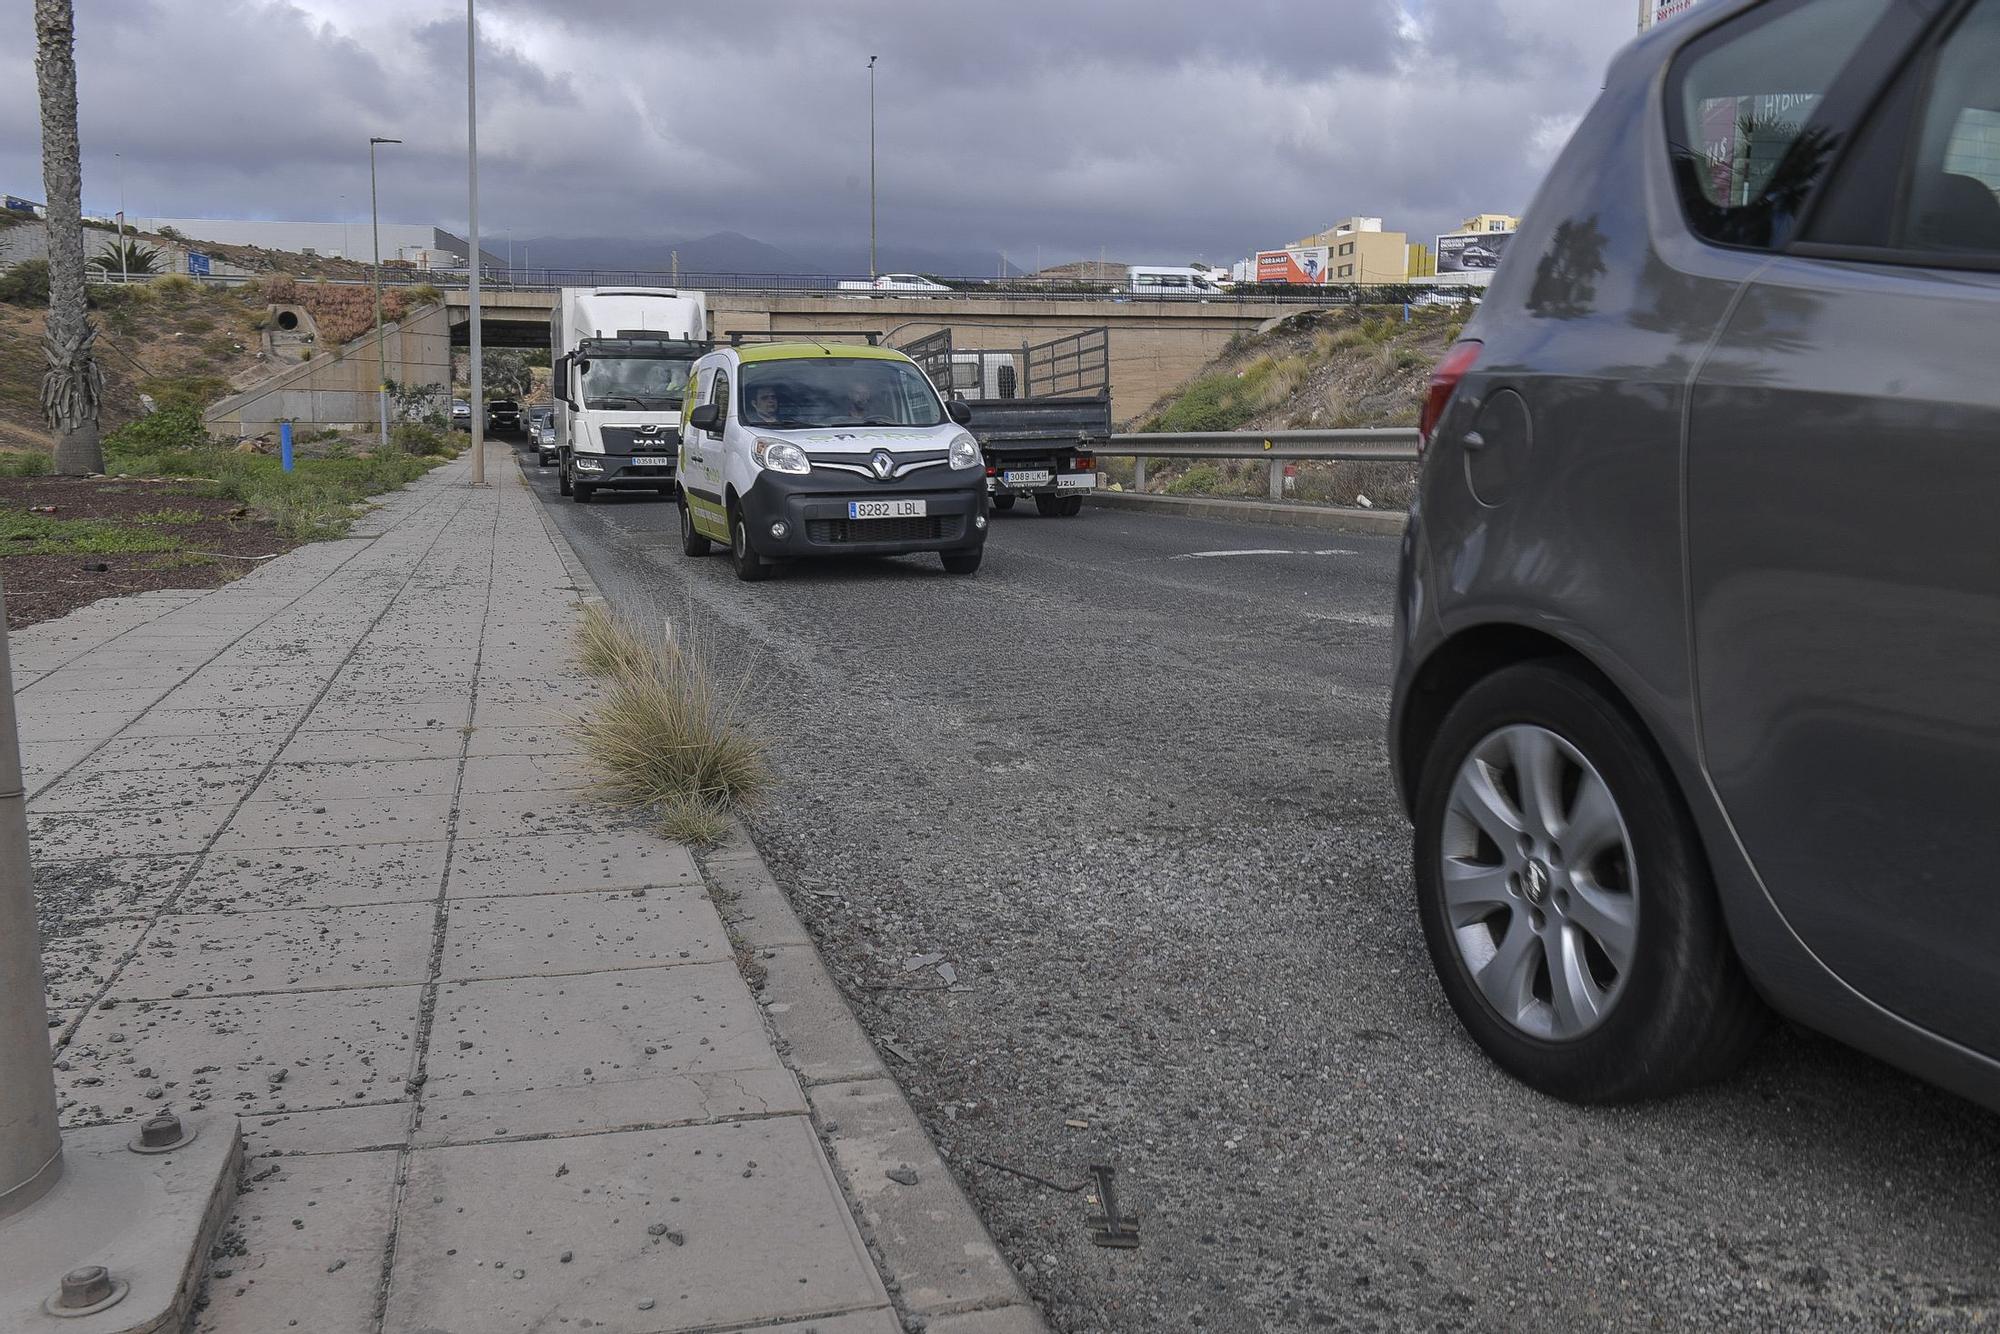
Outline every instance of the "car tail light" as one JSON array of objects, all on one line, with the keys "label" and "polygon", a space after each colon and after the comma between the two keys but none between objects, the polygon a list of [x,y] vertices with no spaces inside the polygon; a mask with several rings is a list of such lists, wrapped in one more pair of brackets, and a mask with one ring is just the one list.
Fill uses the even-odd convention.
[{"label": "car tail light", "polygon": [[986,474],[989,478],[997,475],[998,469],[995,467],[990,466],[986,468]]},{"label": "car tail light", "polygon": [[1093,471],[1095,467],[1094,457],[1088,456],[1080,456],[1075,461],[1075,468],[1079,471]]},{"label": "car tail light", "polygon": [[1427,446],[1452,397],[1464,376],[1475,364],[1483,348],[1482,341],[1467,339],[1455,343],[1435,369],[1429,383],[1419,422],[1420,448]]}]

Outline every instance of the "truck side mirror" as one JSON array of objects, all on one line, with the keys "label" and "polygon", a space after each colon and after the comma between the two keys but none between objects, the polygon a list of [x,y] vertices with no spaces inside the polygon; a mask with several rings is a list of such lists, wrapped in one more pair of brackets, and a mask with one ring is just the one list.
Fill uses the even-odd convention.
[{"label": "truck side mirror", "polygon": [[556,359],[552,368],[552,389],[556,398],[573,411],[578,410],[578,404],[570,395],[569,368],[572,358],[570,354],[564,354]]},{"label": "truck side mirror", "polygon": [[689,425],[692,429],[713,435],[720,432],[722,425],[722,415],[720,405],[713,403],[697,405],[692,411],[689,418]]},{"label": "truck side mirror", "polygon": [[964,399],[954,397],[946,403],[947,414],[953,422],[961,426],[966,426],[970,424],[972,419],[972,408]]}]

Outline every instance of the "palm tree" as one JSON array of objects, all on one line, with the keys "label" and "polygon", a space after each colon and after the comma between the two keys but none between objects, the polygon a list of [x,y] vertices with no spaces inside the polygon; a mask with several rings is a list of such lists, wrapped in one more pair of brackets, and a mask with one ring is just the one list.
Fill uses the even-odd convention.
[{"label": "palm tree", "polygon": [[88,320],[80,197],[81,182],[72,6],[70,0],[35,0],[38,78],[47,215],[50,297],[44,348],[47,364],[40,401],[55,434],[54,471],[59,474],[80,475],[104,471],[98,419],[103,380],[92,349],[95,332]]},{"label": "palm tree", "polygon": [[120,248],[97,252],[88,261],[88,265],[108,275],[126,274],[149,276],[159,273],[159,250],[128,239]]}]

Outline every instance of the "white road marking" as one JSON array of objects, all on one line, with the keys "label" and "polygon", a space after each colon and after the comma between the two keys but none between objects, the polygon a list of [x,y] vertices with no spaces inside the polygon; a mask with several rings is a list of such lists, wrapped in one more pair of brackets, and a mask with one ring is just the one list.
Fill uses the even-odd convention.
[{"label": "white road marking", "polygon": [[1244,549],[1240,550],[1221,550],[1201,551],[1177,555],[1172,559],[1200,559],[1251,556],[1346,556],[1359,554],[1355,551],[1343,549],[1299,550],[1287,549]]}]

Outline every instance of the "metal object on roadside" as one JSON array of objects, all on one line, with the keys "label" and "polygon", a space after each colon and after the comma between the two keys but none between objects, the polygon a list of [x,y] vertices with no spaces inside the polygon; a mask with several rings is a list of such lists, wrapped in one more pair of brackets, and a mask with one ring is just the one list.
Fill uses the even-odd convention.
[{"label": "metal object on roadside", "polygon": [[63,1275],[58,1293],[48,1298],[42,1308],[45,1314],[61,1318],[70,1318],[90,1315],[116,1305],[129,1291],[128,1283],[111,1275],[107,1268],[101,1265],[90,1265],[71,1270]]},{"label": "metal object on roadside", "polygon": [[144,1154],[162,1154],[181,1148],[195,1138],[196,1130],[186,1127],[178,1116],[170,1112],[163,1112],[150,1117],[141,1124],[139,1133],[128,1145],[132,1152]]},{"label": "metal object on roadside", "polygon": [[1095,446],[1094,453],[1107,457],[1254,458],[1396,462],[1415,462],[1419,457],[1419,432],[1414,428],[1381,428],[1304,429],[1264,432],[1244,431],[1198,432],[1117,433]]},{"label": "metal object on roadside", "polygon": [[1096,1197],[1102,1212],[1089,1216],[1090,1237],[1094,1244],[1109,1248],[1131,1249],[1139,1246],[1139,1217],[1137,1213],[1129,1213],[1121,1211],[1115,1184],[1115,1168],[1102,1165],[1092,1165],[1089,1170],[1095,1182]]}]

